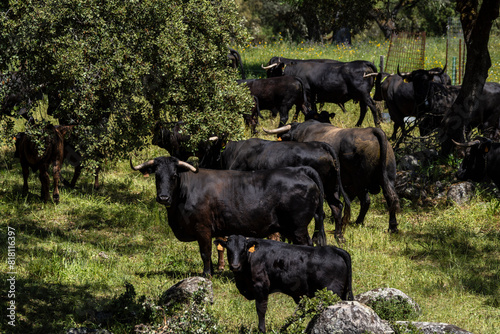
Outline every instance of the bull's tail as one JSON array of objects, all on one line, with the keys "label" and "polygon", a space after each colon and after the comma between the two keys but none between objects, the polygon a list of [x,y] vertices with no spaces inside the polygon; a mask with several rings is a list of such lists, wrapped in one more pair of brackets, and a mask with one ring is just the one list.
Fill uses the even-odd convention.
[{"label": "bull's tail", "polygon": [[[377,138],[380,148],[380,154],[382,173],[383,182],[382,186],[383,192],[387,202],[389,211],[390,214],[394,214],[400,210],[399,202],[399,198],[395,190],[394,183],[389,176],[387,167],[387,157],[389,146],[387,138],[385,134],[382,130],[378,128],[374,128],[374,134]],[[397,222],[395,226],[390,226],[390,229],[397,228]]]},{"label": "bull's tail", "polygon": [[303,98],[302,112],[306,115],[311,112],[311,106],[309,101],[307,97],[307,90],[305,85],[302,79],[301,78],[296,76],[295,78],[300,84],[302,88]]},{"label": "bull's tail", "polygon": [[301,167],[301,171],[315,182],[318,187],[320,191],[319,202],[316,209],[315,216],[315,228],[312,240],[316,245],[321,246],[326,246],[326,236],[324,226],[324,222],[325,214],[323,209],[324,197],[324,187],[320,177],[316,170],[311,167],[304,166]]},{"label": "bull's tail", "polygon": [[342,185],[340,169],[340,161],[336,152],[333,148],[332,146],[327,143],[322,142],[322,145],[325,150],[330,153],[330,154],[334,159],[336,163],[334,166],[336,173],[337,182],[340,192],[344,198],[344,201],[346,206],[350,206],[351,204],[350,200]]},{"label": "bull's tail", "polygon": [[346,300],[350,301],[354,300],[352,289],[352,265],[351,258],[350,254],[346,251],[342,249],[337,247],[333,247],[337,254],[342,257],[346,265],[347,273],[346,281],[344,286],[344,290],[341,297],[342,300]]}]

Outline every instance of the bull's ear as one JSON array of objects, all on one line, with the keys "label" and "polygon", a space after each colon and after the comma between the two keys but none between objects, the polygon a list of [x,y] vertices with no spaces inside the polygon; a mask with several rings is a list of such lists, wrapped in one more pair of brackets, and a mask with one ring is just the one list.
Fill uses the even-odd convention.
[{"label": "bull's ear", "polygon": [[248,252],[251,253],[255,252],[255,250],[259,247],[259,243],[258,241],[254,239],[251,239],[247,241],[246,247]]},{"label": "bull's ear", "polygon": [[491,141],[489,141],[485,143],[484,143],[483,147],[484,145],[483,151],[484,153],[488,153],[491,147]]},{"label": "bull's ear", "polygon": [[217,246],[217,250],[223,250],[223,248],[227,248],[226,245],[227,245],[225,240],[219,239],[215,239],[213,244]]}]

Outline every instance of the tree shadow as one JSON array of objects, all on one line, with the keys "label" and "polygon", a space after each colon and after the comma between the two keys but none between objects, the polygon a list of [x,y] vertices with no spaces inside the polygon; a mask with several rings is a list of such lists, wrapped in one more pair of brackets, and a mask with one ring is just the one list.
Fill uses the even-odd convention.
[{"label": "tree shadow", "polygon": [[499,300],[498,294],[500,290],[500,259],[498,255],[498,250],[500,238],[500,231],[493,229],[485,233],[480,234],[462,229],[458,226],[441,227],[435,227],[435,231],[422,233],[410,231],[393,236],[397,238],[403,238],[413,240],[402,253],[411,259],[417,261],[425,260],[431,262],[433,267],[437,268],[453,278],[455,284],[473,294],[489,297],[487,303],[498,308]]}]

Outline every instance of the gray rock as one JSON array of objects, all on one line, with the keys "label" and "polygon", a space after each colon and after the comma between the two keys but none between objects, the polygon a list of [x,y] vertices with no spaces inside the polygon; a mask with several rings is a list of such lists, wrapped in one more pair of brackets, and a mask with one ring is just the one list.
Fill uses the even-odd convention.
[{"label": "gray rock", "polygon": [[411,155],[406,155],[399,159],[398,164],[398,170],[402,170],[413,171],[419,168],[420,164],[418,160],[415,156]]},{"label": "gray rock", "polygon": [[473,184],[469,182],[460,182],[455,184],[451,185],[447,193],[447,200],[456,204],[460,206],[470,201],[474,195],[475,188]]},{"label": "gray rock", "polygon": [[342,334],[346,333],[353,334],[371,333],[376,334],[381,334],[385,333],[389,334],[394,332],[388,324],[388,322],[384,321],[369,307],[356,301],[343,301],[329,307],[317,317],[316,317],[307,325],[306,333],[311,334]]},{"label": "gray rock", "polygon": [[413,326],[422,331],[422,334],[435,334],[433,333],[440,334],[472,334],[471,332],[467,331],[456,326],[444,323],[424,322],[415,322],[397,321],[395,324],[408,327],[409,325]]},{"label": "gray rock", "polygon": [[411,298],[403,292],[397,289],[393,288],[379,288],[377,289],[371,290],[361,294],[355,296],[354,300],[367,305],[371,307],[379,300],[392,301],[400,303],[400,302],[407,303],[414,311],[417,315],[421,314],[421,309],[419,305]]},{"label": "gray rock", "polygon": [[160,304],[167,307],[175,303],[183,303],[189,299],[196,292],[202,289],[206,289],[206,293],[204,301],[207,303],[213,303],[213,289],[211,281],[202,277],[189,277],[177,283],[164,292],[160,298]]}]

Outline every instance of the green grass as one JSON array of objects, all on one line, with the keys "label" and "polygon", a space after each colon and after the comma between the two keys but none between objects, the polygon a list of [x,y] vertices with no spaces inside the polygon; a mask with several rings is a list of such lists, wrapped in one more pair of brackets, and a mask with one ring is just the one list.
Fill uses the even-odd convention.
[{"label": "green grass", "polygon": [[[92,189],[93,179],[89,174],[80,180],[77,189],[62,188],[60,205],[42,203],[39,198],[40,186],[37,176],[30,176],[30,195],[21,197],[22,179],[19,161],[13,158],[13,145],[5,145],[0,152],[0,245],[2,281],[7,282],[7,226],[16,228],[16,328],[7,325],[7,285],[3,284],[0,333],[59,333],[70,327],[96,327],[102,312],[124,292],[127,281],[134,286],[138,296],[143,295],[156,302],[165,290],[182,279],[202,272],[202,263],[196,243],[182,243],[176,239],[167,224],[165,208],[155,202],[155,177],[144,178],[141,174],[131,171],[127,161],[116,161],[104,167],[102,187],[96,191]],[[365,226],[359,227],[349,226],[345,233],[346,242],[342,246],[352,255],[354,295],[379,287],[393,287],[401,290],[420,303],[423,313],[417,320],[451,323],[477,334],[498,333],[500,319],[500,200],[487,192],[479,192],[477,197],[462,208],[439,200],[432,206],[422,206],[402,199],[402,210],[398,215],[400,233],[387,234],[388,215],[382,195],[373,195]],[[211,309],[224,333],[257,332],[257,318],[254,302],[245,300],[237,291],[230,272],[226,270],[212,277],[215,299]],[[350,59],[377,60],[387,47],[384,43],[366,42],[356,48],[340,50],[335,47],[289,45],[279,44],[284,56],[292,49],[302,52],[324,52],[319,56],[327,58],[340,52]],[[268,331],[278,331],[295,309],[292,299],[282,294],[273,294],[270,298],[267,320]],[[253,46],[241,53],[247,68],[257,70],[277,51],[269,46]],[[335,106],[327,105],[326,110],[338,112],[333,124],[351,128],[358,118],[359,108],[357,104],[347,103],[348,113],[344,114]],[[165,150],[150,147],[138,153],[135,162],[166,154]],[[113,324],[109,329],[116,333],[130,333],[134,324]],[[336,245],[333,235],[334,226],[328,221],[326,225],[328,244]],[[276,127],[278,119],[263,121],[265,127]],[[372,116],[368,114],[363,126],[373,126]],[[66,166],[62,172],[70,179],[73,170]],[[382,124],[383,130],[392,134],[392,124]],[[359,211],[358,202],[354,200],[353,215]],[[258,137],[274,139],[261,133]],[[437,45],[427,49],[441,50]],[[331,212],[325,207],[328,218]]]}]

